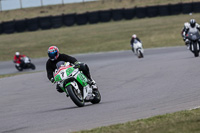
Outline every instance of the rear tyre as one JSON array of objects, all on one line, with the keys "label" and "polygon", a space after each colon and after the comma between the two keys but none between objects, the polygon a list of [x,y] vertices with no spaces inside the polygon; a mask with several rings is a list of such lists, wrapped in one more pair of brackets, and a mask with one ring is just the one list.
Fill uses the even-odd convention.
[{"label": "rear tyre", "polygon": [[91,103],[96,104],[100,102],[101,101],[101,97],[100,93],[98,89],[94,89],[96,90],[93,90],[93,92],[95,96],[93,100],[92,99]]},{"label": "rear tyre", "polygon": [[85,102],[81,93],[78,93],[76,89],[71,85],[70,85],[66,87],[68,93],[72,101],[79,107],[83,107],[85,104]]}]

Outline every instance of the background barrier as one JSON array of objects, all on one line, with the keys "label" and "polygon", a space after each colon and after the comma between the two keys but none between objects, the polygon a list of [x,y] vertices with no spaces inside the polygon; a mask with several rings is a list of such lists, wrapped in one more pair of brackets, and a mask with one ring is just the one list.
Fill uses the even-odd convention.
[{"label": "background barrier", "polygon": [[90,24],[94,24],[99,22],[100,21],[99,17],[100,19],[99,15],[99,11],[94,11],[96,12],[89,12],[87,13],[88,21]]},{"label": "background barrier", "polygon": [[15,21],[11,21],[7,22],[3,22],[2,24],[2,28],[4,33],[10,34],[15,32]]},{"label": "background barrier", "polygon": [[78,25],[93,24],[101,22],[108,22],[112,20],[117,21],[121,20],[123,19],[128,20],[132,19],[136,17],[138,18],[153,17],[159,16],[176,15],[183,13],[184,14],[193,12],[197,13],[200,12],[200,2],[194,2],[190,3],[180,3],[176,4],[160,5],[151,6],[143,7],[137,7],[126,9],[125,8],[121,9],[113,9],[109,10],[99,11],[88,12],[80,14],[72,13],[74,14],[65,14],[54,16],[49,16],[33,18],[21,20],[14,20],[6,22],[1,22],[0,25],[0,34],[6,33],[9,34],[17,32],[31,31],[35,31],[39,29],[45,30],[53,28],[59,28],[63,26],[72,26],[76,24]]},{"label": "background barrier", "polygon": [[124,19],[130,20],[131,19],[135,17],[136,16],[136,12],[135,8],[131,9],[124,9],[123,12]]},{"label": "background barrier", "polygon": [[43,30],[44,30],[52,28],[51,20],[51,16],[46,16],[48,17],[39,17],[38,21],[39,23],[39,27]]},{"label": "background barrier", "polygon": [[193,3],[184,3],[186,4],[182,4],[182,13],[184,14],[191,13],[193,10]]},{"label": "background barrier", "polygon": [[155,17],[159,15],[158,12],[158,6],[151,6],[147,7],[146,11],[147,9],[147,16],[150,17]]},{"label": "background barrier", "polygon": [[170,15],[176,15],[182,13],[181,6],[182,8],[181,4],[176,4],[174,5],[170,5],[170,7],[169,5]]},{"label": "background barrier", "polygon": [[147,7],[136,7],[136,17],[138,18],[142,18],[147,17],[146,8]]},{"label": "background barrier", "polygon": [[39,29],[38,20],[38,18],[34,18],[30,19],[26,19],[27,26],[26,24],[27,27],[27,30],[30,31],[35,31]]},{"label": "background barrier", "polygon": [[51,19],[52,28],[61,28],[59,27],[63,26],[63,15],[59,15],[55,16],[52,16]]},{"label": "background barrier", "polygon": [[16,21],[15,22],[15,28],[17,32],[22,32],[26,31],[27,27],[26,29],[27,25],[26,27],[26,20],[18,20]]},{"label": "background barrier", "polygon": [[160,5],[162,6],[158,6],[158,12],[159,16],[165,16],[170,15],[169,9],[169,5]]},{"label": "background barrier", "polygon": [[0,22],[0,34],[2,34],[3,33],[2,24]]},{"label": "background barrier", "polygon": [[103,11],[100,11],[99,13],[100,21],[103,22],[107,22],[111,20],[111,10],[107,10]]},{"label": "background barrier", "polygon": [[66,14],[68,15],[63,15],[63,21],[64,25],[69,26],[71,26],[75,24],[75,18],[76,14]]},{"label": "background barrier", "polygon": [[191,5],[194,5],[192,6],[193,8],[193,12],[198,13],[196,12],[200,12],[200,2],[195,2]]},{"label": "background barrier", "polygon": [[113,9],[115,10],[111,10],[112,15],[112,19],[115,21],[118,21],[123,19],[124,18],[123,14],[123,10],[125,9]]},{"label": "background barrier", "polygon": [[88,13],[84,13],[82,14],[77,14],[76,17],[76,24],[81,25],[87,24],[88,23],[87,14]]}]

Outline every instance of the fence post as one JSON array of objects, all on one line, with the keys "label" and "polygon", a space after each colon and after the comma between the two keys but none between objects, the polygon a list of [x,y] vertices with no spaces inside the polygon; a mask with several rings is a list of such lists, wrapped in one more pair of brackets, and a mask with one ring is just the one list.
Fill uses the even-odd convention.
[{"label": "fence post", "polygon": [[41,5],[43,8],[43,0],[41,0]]},{"label": "fence post", "polygon": [[2,11],[2,7],[1,0],[0,1],[0,11]]},{"label": "fence post", "polygon": [[22,10],[22,0],[20,0],[20,7]]}]

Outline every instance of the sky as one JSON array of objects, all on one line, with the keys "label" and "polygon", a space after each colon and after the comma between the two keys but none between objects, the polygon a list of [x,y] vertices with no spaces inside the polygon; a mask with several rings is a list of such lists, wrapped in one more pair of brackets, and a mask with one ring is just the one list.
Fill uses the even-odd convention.
[{"label": "sky", "polygon": [[95,1],[93,0],[0,0],[0,11],[10,10],[15,9],[23,8],[32,7],[44,6],[49,5],[60,4],[73,3],[82,2],[91,1]]}]

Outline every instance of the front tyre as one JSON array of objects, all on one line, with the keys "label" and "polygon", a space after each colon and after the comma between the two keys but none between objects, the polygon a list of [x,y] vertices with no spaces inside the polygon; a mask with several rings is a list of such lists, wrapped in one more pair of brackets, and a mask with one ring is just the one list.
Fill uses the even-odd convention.
[{"label": "front tyre", "polygon": [[195,57],[198,57],[199,56],[199,52],[197,48],[197,44],[198,45],[196,42],[195,44],[193,44],[194,49],[194,53],[193,51]]},{"label": "front tyre", "polygon": [[31,63],[31,69],[34,70],[36,69],[35,65]]},{"label": "front tyre", "polygon": [[93,100],[92,99],[91,103],[96,104],[100,102],[101,101],[101,97],[100,93],[98,89],[94,89],[96,90],[93,90],[93,92],[95,96]]},{"label": "front tyre", "polygon": [[82,94],[77,92],[77,90],[71,85],[70,85],[66,87],[68,93],[72,101],[79,107],[83,107],[85,104]]},{"label": "front tyre", "polygon": [[140,58],[143,58],[144,56],[142,52],[141,53],[141,49],[139,52],[140,54]]},{"label": "front tyre", "polygon": [[138,48],[137,53],[138,58],[143,58],[144,57],[142,52],[140,48],[139,50]]},{"label": "front tyre", "polygon": [[22,67],[15,65],[15,66],[18,71],[22,71],[24,69]]}]

